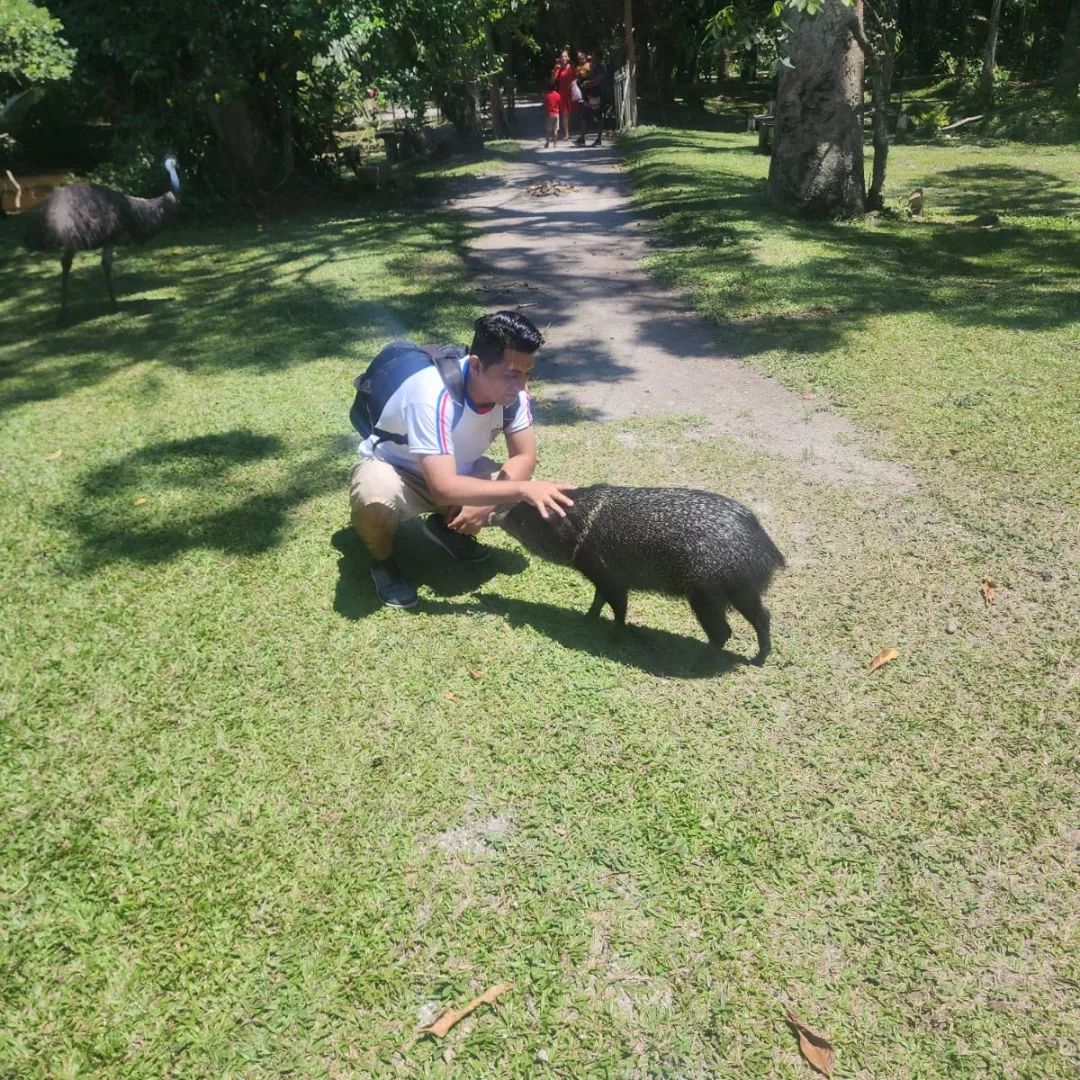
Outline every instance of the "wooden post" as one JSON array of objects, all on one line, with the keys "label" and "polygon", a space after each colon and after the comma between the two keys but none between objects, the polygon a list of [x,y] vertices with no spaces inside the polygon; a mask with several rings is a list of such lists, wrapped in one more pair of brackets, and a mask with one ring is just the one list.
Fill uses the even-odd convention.
[{"label": "wooden post", "polygon": [[637,119],[636,70],[635,48],[633,30],[632,0],[624,0],[624,20],[627,73],[625,110],[626,124],[628,128],[636,127]]}]

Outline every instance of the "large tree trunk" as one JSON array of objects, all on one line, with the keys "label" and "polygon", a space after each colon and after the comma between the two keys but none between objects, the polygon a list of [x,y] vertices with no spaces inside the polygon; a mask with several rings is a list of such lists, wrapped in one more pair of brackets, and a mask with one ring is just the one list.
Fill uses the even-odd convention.
[{"label": "large tree trunk", "polygon": [[1064,32],[1061,57],[1055,83],[1055,95],[1065,100],[1071,100],[1075,98],[1080,87],[1080,0],[1073,0]]},{"label": "large tree trunk", "polygon": [[774,144],[768,183],[769,194],[778,205],[808,214],[846,216],[861,214],[865,207],[862,134],[864,56],[852,33],[853,20],[861,20],[861,2],[847,8],[840,0],[826,0],[814,17],[792,11],[788,52],[793,68],[782,67],[776,101]]},{"label": "large tree trunk", "polygon": [[207,117],[216,138],[216,154],[223,179],[244,190],[268,190],[288,176],[292,166],[292,147],[289,117],[268,117],[264,108],[243,98],[235,98],[221,103],[211,102],[207,104]]},{"label": "large tree trunk", "polygon": [[994,75],[996,67],[996,50],[1003,0],[992,0],[991,10],[988,25],[982,72],[980,79],[978,94],[978,101],[984,107],[989,107],[993,101],[993,91]]}]

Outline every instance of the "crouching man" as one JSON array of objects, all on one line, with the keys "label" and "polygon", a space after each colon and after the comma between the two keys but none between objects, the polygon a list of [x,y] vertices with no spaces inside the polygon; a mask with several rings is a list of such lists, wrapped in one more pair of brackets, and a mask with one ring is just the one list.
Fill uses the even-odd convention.
[{"label": "crouching man", "polygon": [[[518,312],[501,311],[478,318],[468,353],[439,350],[441,363],[430,352],[402,340],[386,346],[357,383],[358,395],[352,422],[366,435],[350,478],[351,522],[373,558],[372,576],[379,600],[392,607],[413,608],[419,598],[393,557],[394,541],[401,522],[423,513],[429,515],[422,528],[427,537],[454,558],[464,562],[482,562],[491,552],[474,538],[499,505],[528,502],[545,517],[573,504],[564,491],[573,485],[531,479],[538,458],[527,384],[542,338],[534,324]],[[508,458],[500,465],[485,454],[500,433],[505,437]]]}]

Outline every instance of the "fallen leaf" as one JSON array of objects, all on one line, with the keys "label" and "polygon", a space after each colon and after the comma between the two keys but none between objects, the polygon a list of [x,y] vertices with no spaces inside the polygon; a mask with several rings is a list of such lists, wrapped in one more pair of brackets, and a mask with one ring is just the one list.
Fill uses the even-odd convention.
[{"label": "fallen leaf", "polygon": [[471,678],[478,681],[483,677],[483,672],[480,670],[470,670],[469,674]]},{"label": "fallen leaf", "polygon": [[172,255],[179,255],[183,253],[183,248],[179,246],[174,246],[172,249]]},{"label": "fallen leaf", "polygon": [[132,505],[138,507],[146,504],[148,500],[146,497],[139,497],[132,500]]},{"label": "fallen leaf", "polygon": [[446,691],[443,696],[445,700],[452,701],[458,701],[458,696],[452,691]]},{"label": "fallen leaf", "polygon": [[888,663],[898,658],[900,654],[898,649],[892,647],[881,650],[869,663],[868,673],[871,673]]},{"label": "fallen leaf", "polygon": [[826,1039],[809,1029],[799,1016],[791,1008],[786,1008],[787,1021],[798,1035],[800,1049],[804,1057],[813,1068],[827,1077],[831,1077],[836,1058],[835,1050]]},{"label": "fallen leaf", "polygon": [[989,607],[994,602],[997,586],[995,582],[987,577],[985,577],[981,580],[980,587],[980,593],[983,597],[985,606]]},{"label": "fallen leaf", "polygon": [[501,983],[491,987],[478,997],[472,1000],[460,1010],[455,1010],[450,1008],[444,1009],[432,1023],[417,1029],[421,1033],[430,1034],[440,1038],[445,1036],[458,1022],[471,1013],[482,1004],[491,1004],[502,994],[512,989],[512,985],[508,983]]},{"label": "fallen leaf", "polygon": [[63,457],[64,452],[62,449],[58,449],[46,455],[45,456],[45,460],[53,461],[58,460]]}]

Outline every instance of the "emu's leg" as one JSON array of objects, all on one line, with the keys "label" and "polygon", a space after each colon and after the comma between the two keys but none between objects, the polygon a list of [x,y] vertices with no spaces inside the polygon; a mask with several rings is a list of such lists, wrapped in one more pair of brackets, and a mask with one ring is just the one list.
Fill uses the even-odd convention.
[{"label": "emu's leg", "polygon": [[769,612],[762,602],[760,595],[753,589],[740,589],[732,592],[730,596],[731,603],[755,629],[758,642],[758,652],[753,659],[754,664],[762,665],[769,654],[771,649],[770,624]]},{"label": "emu's leg", "polygon": [[107,244],[103,247],[101,263],[104,272],[112,310],[117,310],[117,303],[111,277],[111,271],[113,259],[113,245]]},{"label": "emu's leg", "polygon": [[708,591],[704,589],[692,589],[688,595],[689,602],[698,620],[705,632],[713,649],[718,651],[722,649],[730,637],[732,632],[725,616],[726,598],[722,592]]},{"label": "emu's leg", "polygon": [[63,322],[66,316],[69,286],[68,282],[74,254],[72,250],[65,249],[62,253],[61,260],[62,271],[61,290],[61,302],[60,311],[58,317],[58,322]]}]

